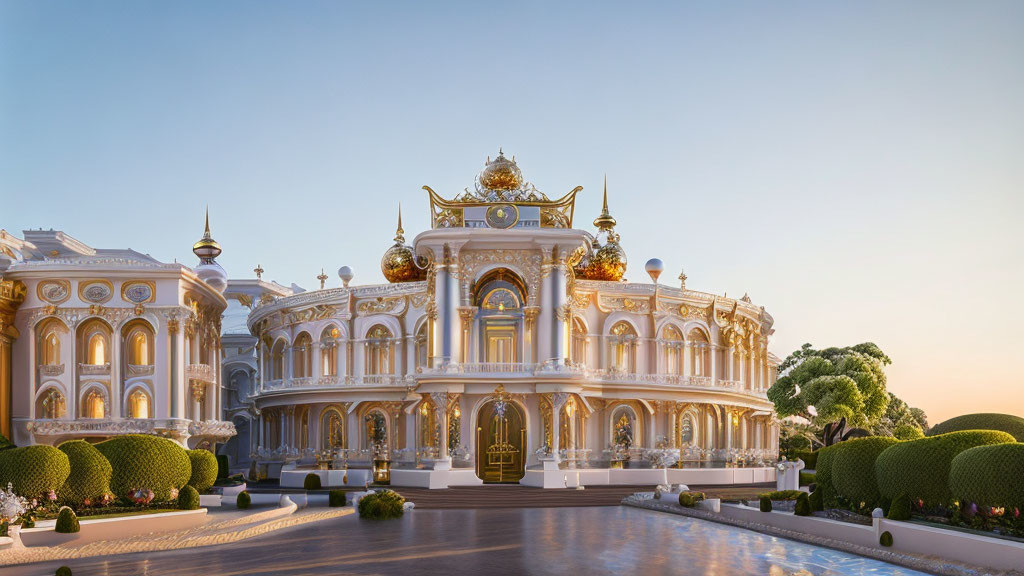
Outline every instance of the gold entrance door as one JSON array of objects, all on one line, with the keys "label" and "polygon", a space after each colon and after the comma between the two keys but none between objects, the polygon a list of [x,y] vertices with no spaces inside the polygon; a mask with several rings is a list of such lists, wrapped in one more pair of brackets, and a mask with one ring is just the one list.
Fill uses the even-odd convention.
[{"label": "gold entrance door", "polygon": [[478,419],[477,436],[477,476],[487,483],[517,483],[525,474],[525,458],[526,434],[523,415],[518,406],[511,402],[505,402],[503,412],[495,405],[499,402],[490,401],[481,408]]}]

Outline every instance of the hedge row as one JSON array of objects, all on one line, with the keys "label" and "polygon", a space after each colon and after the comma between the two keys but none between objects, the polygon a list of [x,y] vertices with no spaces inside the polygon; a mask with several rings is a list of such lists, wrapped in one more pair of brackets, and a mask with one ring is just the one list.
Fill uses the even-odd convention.
[{"label": "hedge row", "polygon": [[964,415],[952,418],[934,426],[928,431],[927,436],[935,436],[951,432],[967,430],[996,430],[1006,432],[1012,435],[1017,442],[1024,442],[1024,418],[1008,414],[986,413]]},{"label": "hedge row", "polygon": [[865,437],[846,441],[836,445],[834,458],[831,468],[831,482],[836,494],[845,498],[860,508],[867,507],[873,508],[881,504],[882,500],[876,480],[875,469],[876,460],[882,452],[901,441],[890,437]]},{"label": "hedge row", "polygon": [[34,445],[25,447],[8,449],[0,451],[0,485],[5,489],[10,482],[15,493],[28,498],[38,497],[49,491],[57,492],[64,484],[71,472],[71,465],[66,454],[54,447],[43,445]]},{"label": "hedge row", "polygon": [[188,483],[191,477],[191,464],[187,451],[179,445],[169,439],[146,435],[123,435],[100,443],[95,446],[109,461],[113,470],[111,481],[112,492],[118,497],[126,497],[133,490],[145,487],[154,491],[156,501],[171,501],[170,493],[171,489],[179,490]]},{"label": "hedge row", "polygon": [[1015,438],[1006,432],[986,430],[967,430],[898,443],[880,453],[875,463],[875,473],[881,497],[891,500],[903,492],[913,499],[920,499],[927,505],[945,504],[952,499],[949,484],[951,463],[956,456],[966,450],[979,446],[1013,443]]},{"label": "hedge row", "polygon": [[815,470],[818,456],[818,451],[795,451],[793,454],[793,459],[801,459],[805,464],[805,468],[811,470]]},{"label": "hedge row", "polygon": [[952,459],[949,477],[949,488],[953,498],[961,502],[972,502],[980,505],[1024,509],[1024,443],[1010,443],[996,445],[973,447],[962,452]]},{"label": "hedge row", "polygon": [[815,472],[818,489],[822,491],[822,499],[826,507],[831,507],[835,505],[837,494],[834,487],[833,478],[833,465],[837,451],[842,443],[822,448],[817,451],[817,460]]}]

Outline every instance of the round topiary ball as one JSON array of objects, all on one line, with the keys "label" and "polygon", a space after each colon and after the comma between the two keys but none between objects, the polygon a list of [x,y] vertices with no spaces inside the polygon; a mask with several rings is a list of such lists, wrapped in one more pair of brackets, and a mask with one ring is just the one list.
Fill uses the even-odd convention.
[{"label": "round topiary ball", "polygon": [[893,536],[889,531],[885,531],[881,534],[879,542],[881,546],[887,547],[891,547],[893,544]]},{"label": "round topiary ball", "polygon": [[61,566],[55,571],[55,576],[72,576],[72,570],[67,566]]},{"label": "round topiary ball", "polygon": [[130,491],[137,489],[150,489],[154,491],[156,501],[171,501],[171,489],[180,489],[191,479],[191,464],[186,450],[176,443],[168,439],[149,435],[123,435],[100,443],[95,446],[108,460],[112,467],[111,489],[118,497],[126,497]]},{"label": "round topiary ball", "polygon": [[808,494],[804,492],[797,497],[794,509],[794,514],[797,516],[810,516],[812,512]]},{"label": "round topiary ball", "polygon": [[401,517],[404,513],[404,498],[397,493],[391,490],[382,490],[360,498],[358,506],[358,511],[361,518],[374,519],[385,519]]},{"label": "round topiary ball", "polygon": [[994,413],[978,413],[959,416],[950,419],[936,425],[929,429],[926,436],[934,436],[951,432],[966,430],[996,430],[1006,432],[1014,436],[1017,442],[1024,442],[1024,418],[1015,415]]},{"label": "round topiary ball", "polygon": [[237,495],[236,500],[236,504],[237,508],[242,509],[246,509],[250,508],[251,504],[251,497],[247,491],[242,491]]},{"label": "round topiary ball", "polygon": [[953,498],[963,503],[972,503],[987,506],[1024,509],[1024,443],[1010,443],[988,446],[980,446],[963,451],[954,458],[950,466],[949,485]]},{"label": "round topiary ball", "polygon": [[217,458],[210,452],[206,450],[188,450],[187,452],[191,466],[191,475],[187,485],[194,487],[199,493],[203,493],[210,489],[217,480],[218,468]]},{"label": "round topiary ball", "polygon": [[921,499],[926,505],[944,505],[953,498],[948,487],[951,463],[955,456],[968,449],[978,446],[1012,443],[1015,438],[1006,432],[983,430],[967,430],[898,443],[882,451],[876,459],[875,472],[879,492],[883,498],[892,499],[904,492],[913,500]]},{"label": "round topiary ball", "polygon": [[312,490],[319,490],[322,486],[320,476],[314,473],[309,473],[305,476],[303,486],[306,491]]},{"label": "round topiary ball", "polygon": [[329,507],[342,507],[346,505],[346,495],[345,491],[336,489],[329,492]]},{"label": "round topiary ball", "polygon": [[200,496],[198,491],[191,485],[186,485],[178,494],[177,504],[179,509],[184,510],[197,510],[200,506]]},{"label": "round topiary ball", "polygon": [[55,447],[43,445],[34,445],[25,447],[8,449],[0,451],[0,486],[6,487],[9,482],[15,493],[26,498],[34,498],[50,491],[57,492],[64,484],[71,472],[71,466],[67,455]]},{"label": "round topiary ball", "polygon": [[877,436],[848,440],[836,445],[831,468],[832,485],[836,493],[860,508],[874,508],[881,500],[875,476],[875,463],[879,454],[900,441],[894,438]]},{"label": "round topiary ball", "polygon": [[74,511],[69,507],[63,505],[58,512],[54,530],[58,533],[76,533],[80,531],[80,523]]},{"label": "round topiary ball", "polygon": [[84,440],[71,440],[58,445],[59,450],[67,455],[70,465],[70,473],[63,485],[57,492],[59,499],[63,502],[77,506],[87,499],[95,499],[111,492],[110,483],[112,475],[112,468],[108,460],[91,444]]},{"label": "round topiary ball", "polygon": [[761,512],[772,512],[772,503],[771,499],[767,496],[762,495],[759,499],[759,507]]}]

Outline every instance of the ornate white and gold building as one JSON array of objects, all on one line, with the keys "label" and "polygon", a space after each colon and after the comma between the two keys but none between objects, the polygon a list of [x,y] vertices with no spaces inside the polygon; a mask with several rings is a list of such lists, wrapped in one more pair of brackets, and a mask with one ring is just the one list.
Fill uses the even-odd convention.
[{"label": "ornate white and gold building", "polygon": [[149,433],[167,436],[191,447],[212,447],[235,434],[231,423],[222,421],[220,375],[221,315],[225,308],[226,272],[214,261],[222,250],[211,237],[207,221],[206,233],[192,248],[201,261],[194,269],[175,263],[167,264],[131,249],[96,249],[58,230],[27,230],[22,239],[0,230],[0,419],[3,434],[19,445],[36,443],[55,444],[70,438],[100,439],[125,433]]},{"label": "ornate white and gold building", "polygon": [[[474,186],[449,200],[427,187],[433,227],[407,242],[400,218],[393,245],[383,254],[382,269],[389,285],[350,286],[351,270],[339,270],[344,287],[320,289],[296,293],[261,281],[233,281],[227,292],[248,309],[248,334],[233,356],[231,419],[248,433],[229,444],[240,463],[250,457],[273,477],[280,470],[340,457],[350,469],[387,456],[391,463],[393,481],[433,486],[495,481],[550,485],[549,476],[567,468],[605,471],[634,468],[677,460],[679,469],[760,469],[764,474],[735,481],[769,480],[778,444],[778,428],[766,390],[774,382],[777,359],[767,351],[774,319],[748,298],[733,299],[688,289],[684,274],[676,287],[657,284],[662,264],[654,258],[646,266],[654,283],[624,282],[627,259],[606,201],[594,233],[574,227],[574,203],[580,187],[553,201],[524,180],[515,160],[500,154],[478,176]],[[442,471],[445,478],[413,478]]]}]

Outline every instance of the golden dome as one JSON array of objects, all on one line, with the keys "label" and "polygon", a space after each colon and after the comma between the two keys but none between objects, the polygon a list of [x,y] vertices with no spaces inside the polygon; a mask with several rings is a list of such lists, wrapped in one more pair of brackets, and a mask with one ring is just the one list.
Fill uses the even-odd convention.
[{"label": "golden dome", "polygon": [[401,213],[399,208],[398,226],[394,240],[395,244],[388,249],[382,258],[381,265],[382,272],[387,280],[392,283],[419,281],[426,279],[427,268],[427,259],[421,256],[416,256],[412,247],[405,244],[404,232],[401,222]]},{"label": "golden dome", "polygon": [[627,259],[624,249],[618,244],[616,236],[614,241],[610,240],[604,245],[599,247],[590,254],[584,257],[574,269],[576,276],[582,279],[609,281],[622,281],[627,265]]},{"label": "golden dome", "polygon": [[488,158],[484,170],[478,175],[481,187],[488,190],[510,191],[521,189],[523,182],[522,173],[515,162],[514,157],[510,160],[505,157],[499,148],[499,154],[493,161]]},{"label": "golden dome", "polygon": [[193,252],[200,258],[202,262],[206,262],[211,261],[221,254],[222,250],[218,242],[213,239],[210,232],[208,208],[206,209],[205,229],[203,237],[193,245]]}]

